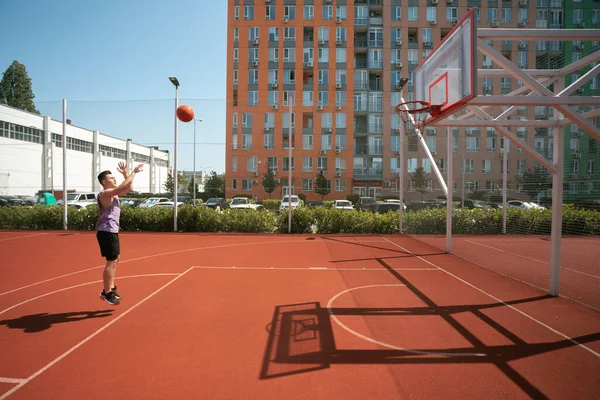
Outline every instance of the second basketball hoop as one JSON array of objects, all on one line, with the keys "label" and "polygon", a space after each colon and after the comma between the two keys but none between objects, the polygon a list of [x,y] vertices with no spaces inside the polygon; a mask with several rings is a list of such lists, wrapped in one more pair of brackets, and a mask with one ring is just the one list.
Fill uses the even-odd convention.
[{"label": "second basketball hoop", "polygon": [[[416,100],[418,101],[410,101],[398,104],[396,109],[401,119],[405,124],[409,123],[416,128],[420,129],[429,117],[435,117],[441,112],[441,105],[433,105],[426,101]],[[412,116],[412,119],[409,117]]]}]

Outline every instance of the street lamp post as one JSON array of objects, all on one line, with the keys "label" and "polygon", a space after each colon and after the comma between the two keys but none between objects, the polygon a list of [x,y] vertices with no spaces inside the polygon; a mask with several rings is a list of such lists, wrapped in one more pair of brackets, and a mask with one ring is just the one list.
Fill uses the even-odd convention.
[{"label": "street lamp post", "polygon": [[177,194],[178,190],[177,159],[178,133],[178,120],[177,116],[178,100],[178,88],[180,85],[176,77],[169,77],[169,79],[175,87],[175,99],[174,122],[174,163],[173,161],[174,170],[173,176],[174,184],[174,232],[177,232],[177,202],[178,198]]},{"label": "street lamp post", "polygon": [[193,173],[192,177],[193,185],[193,203],[195,207],[196,205],[196,181],[195,183],[196,166],[196,122],[203,122],[203,120],[194,118],[194,134],[193,155]]},{"label": "street lamp post", "polygon": [[[399,234],[403,234],[403,214],[404,210],[403,189],[404,160],[403,141],[406,127],[400,119],[400,124],[401,130],[399,138],[399,169],[400,171],[398,179],[399,199]],[[408,78],[401,78],[399,83],[400,89],[400,93],[401,101],[404,101],[402,93],[402,90],[408,81]]]}]

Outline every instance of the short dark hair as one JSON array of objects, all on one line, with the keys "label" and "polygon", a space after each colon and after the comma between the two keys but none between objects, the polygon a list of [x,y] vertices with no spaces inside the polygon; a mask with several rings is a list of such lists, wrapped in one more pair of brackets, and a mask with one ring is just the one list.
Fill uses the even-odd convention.
[{"label": "short dark hair", "polygon": [[106,177],[106,175],[112,174],[113,173],[109,170],[106,170],[102,172],[98,175],[98,181],[102,184]]}]

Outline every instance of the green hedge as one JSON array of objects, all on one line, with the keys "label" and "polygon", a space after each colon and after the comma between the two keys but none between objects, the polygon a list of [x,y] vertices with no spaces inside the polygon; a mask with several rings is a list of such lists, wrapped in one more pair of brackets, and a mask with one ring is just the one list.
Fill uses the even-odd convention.
[{"label": "green hedge", "polygon": [[[238,209],[228,209],[220,213],[208,207],[185,205],[178,209],[178,229],[187,232],[270,232],[288,233],[288,213],[275,213],[267,211],[278,208],[279,200],[264,200],[263,205],[267,210],[261,211]],[[333,209],[325,207],[310,208],[298,207],[292,211],[292,233],[363,233],[386,234],[398,232],[398,212],[390,212],[383,214]],[[0,229],[27,229],[62,230],[62,206],[37,207],[0,208]],[[462,209],[453,210],[453,234],[502,234],[502,209]],[[173,230],[173,210],[165,208],[132,208],[124,206],[121,210],[121,231],[144,231],[169,232]],[[551,231],[551,210],[527,210],[507,209],[507,234],[548,235]],[[444,234],[446,229],[446,209],[430,209],[404,214],[404,232],[411,234]],[[600,212],[580,209],[565,204],[563,211],[563,235],[600,235]],[[68,209],[68,225],[70,230],[93,230],[99,213],[95,207],[80,210]]]}]

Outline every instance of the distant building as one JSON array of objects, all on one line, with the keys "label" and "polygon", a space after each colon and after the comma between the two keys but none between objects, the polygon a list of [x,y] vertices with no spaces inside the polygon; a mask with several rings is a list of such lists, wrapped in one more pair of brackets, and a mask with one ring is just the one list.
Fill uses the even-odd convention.
[{"label": "distant building", "polygon": [[[228,0],[226,160],[226,195],[249,194],[262,198],[267,196],[262,187],[262,177],[267,168],[271,169],[280,185],[272,197],[284,195],[288,189],[288,171],[292,171],[292,192],[305,194],[308,200],[321,198],[312,189],[319,170],[323,170],[332,191],[325,199],[339,199],[351,194],[380,197],[399,195],[399,176],[403,173],[405,199],[419,200],[421,196],[412,186],[410,174],[422,166],[429,175],[427,199],[444,195],[432,172],[432,166],[412,130],[403,141],[405,158],[400,166],[400,118],[394,108],[400,101],[400,78],[409,78],[404,94],[406,102],[415,99],[413,72],[419,63],[433,50],[472,7],[476,8],[476,21],[481,27],[534,28],[537,14],[554,5],[555,1],[538,1],[544,8],[540,11],[535,1],[491,1],[486,0],[422,1],[378,0],[245,2]],[[503,141],[491,127],[454,128],[452,143],[448,143],[444,129],[431,126],[424,133],[427,144],[444,175],[448,164],[446,148],[452,145],[454,170],[451,186],[455,195],[468,197],[476,191],[498,196],[502,185]],[[508,180],[511,184],[510,197],[528,198],[517,184],[518,176],[536,165],[534,161],[518,148],[508,157]],[[517,87],[518,81],[509,77],[481,77],[478,83],[480,95],[507,93]],[[522,65],[535,65],[536,49],[524,47],[516,41],[492,44]],[[548,135],[519,127],[519,136],[531,146],[543,140],[549,146]],[[479,69],[492,68],[492,60],[483,57],[477,61]],[[533,116],[533,109],[522,112]],[[288,108],[293,99],[292,116]],[[289,160],[289,146],[293,154]]]},{"label": "distant building", "polygon": [[[0,194],[9,195],[33,195],[42,190],[63,191],[62,122],[53,120],[48,116],[41,116],[6,106],[0,104]],[[146,166],[134,182],[134,190],[138,192],[162,193],[168,175],[170,160],[170,154],[157,148],[138,145],[129,140],[124,140],[101,133],[68,124],[67,129],[67,191],[96,192],[102,190],[96,176],[103,170],[110,170],[117,176],[118,182],[124,179],[116,171],[119,162],[124,161],[132,168],[136,164],[142,163]]]}]

